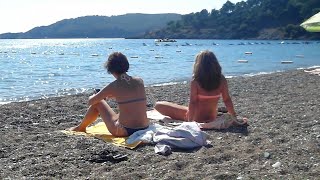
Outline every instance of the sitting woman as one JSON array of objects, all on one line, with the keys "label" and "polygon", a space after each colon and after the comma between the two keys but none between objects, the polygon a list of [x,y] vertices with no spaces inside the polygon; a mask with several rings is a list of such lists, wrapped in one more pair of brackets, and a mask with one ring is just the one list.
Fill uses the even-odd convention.
[{"label": "sitting woman", "polygon": [[[242,120],[237,120],[236,115],[232,101],[229,94],[228,89],[227,81],[221,71],[221,67],[216,57],[212,52],[208,51],[203,51],[196,56],[196,58],[193,69],[193,78],[191,82],[191,88],[189,105],[188,107],[168,102],[156,102],[155,109],[162,114],[170,117],[173,119],[187,121],[195,121],[199,123],[202,128],[206,128],[221,129],[230,127],[232,125],[241,125],[246,124],[246,119]],[[229,114],[229,116],[225,115],[225,116],[221,118],[217,118],[218,110],[218,102],[221,96]]]},{"label": "sitting woman", "polygon": [[[146,113],[146,95],[143,81],[141,78],[129,76],[126,72],[129,70],[129,64],[126,56],[119,52],[115,52],[110,55],[107,61],[104,65],[108,72],[114,76],[116,80],[112,82],[97,93],[89,97],[89,108],[82,122],[77,126],[70,130],[84,132],[86,131],[86,127],[93,123],[98,117],[100,115],[111,134],[118,137],[128,136],[139,130],[148,128],[149,124]],[[116,114],[104,99],[108,98],[115,98],[118,103],[119,109],[119,114]]]}]

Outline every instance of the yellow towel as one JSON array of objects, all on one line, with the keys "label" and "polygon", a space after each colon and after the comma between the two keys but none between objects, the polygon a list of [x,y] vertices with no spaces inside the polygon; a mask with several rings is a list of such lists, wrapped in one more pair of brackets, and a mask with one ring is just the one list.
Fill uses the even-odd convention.
[{"label": "yellow towel", "polygon": [[104,122],[100,122],[96,124],[87,128],[86,130],[86,134],[85,132],[77,132],[68,130],[64,130],[60,131],[62,132],[69,135],[77,135],[92,136],[105,141],[105,142],[109,142],[115,145],[125,147],[131,149],[133,149],[137,147],[141,142],[137,142],[132,144],[127,144],[126,141],[129,138],[127,137],[116,137],[112,135],[111,134],[108,130]]}]

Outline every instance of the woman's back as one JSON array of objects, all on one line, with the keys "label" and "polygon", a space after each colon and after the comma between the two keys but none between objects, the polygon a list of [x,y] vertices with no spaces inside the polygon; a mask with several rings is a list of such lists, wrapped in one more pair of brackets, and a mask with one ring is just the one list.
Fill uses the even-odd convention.
[{"label": "woman's back", "polygon": [[197,88],[192,90],[196,92],[196,93],[192,95],[191,99],[196,102],[194,107],[195,109],[193,116],[194,117],[189,117],[193,120],[199,122],[208,122],[213,120],[216,119],[217,113],[217,107],[221,94],[222,86],[223,88],[222,84],[216,89],[210,91],[204,90],[206,89],[201,88],[198,82],[194,80],[193,84],[194,84],[192,88]]},{"label": "woman's back", "polygon": [[118,104],[120,112],[119,115],[119,120],[122,125],[126,127],[134,128],[139,127],[144,127],[148,126],[149,122],[146,115],[146,97],[144,84],[142,79],[133,77],[127,77],[130,79],[124,80],[116,80],[114,83],[115,90],[114,95]]}]

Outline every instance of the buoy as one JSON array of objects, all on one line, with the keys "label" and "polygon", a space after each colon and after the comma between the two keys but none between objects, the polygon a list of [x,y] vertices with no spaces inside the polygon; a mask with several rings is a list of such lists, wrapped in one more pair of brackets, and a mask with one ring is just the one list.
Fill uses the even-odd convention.
[{"label": "buoy", "polygon": [[251,52],[245,52],[245,54],[254,54]]},{"label": "buoy", "polygon": [[293,63],[293,61],[281,61],[281,64],[289,64]]},{"label": "buoy", "polygon": [[239,63],[248,63],[248,60],[238,60]]}]

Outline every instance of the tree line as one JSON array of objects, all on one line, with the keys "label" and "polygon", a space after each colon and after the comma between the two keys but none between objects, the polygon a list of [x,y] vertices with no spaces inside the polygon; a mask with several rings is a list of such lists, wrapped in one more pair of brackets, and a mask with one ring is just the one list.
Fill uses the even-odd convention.
[{"label": "tree line", "polygon": [[320,33],[310,33],[305,31],[300,25],[302,22],[320,11],[320,0],[247,0],[235,4],[229,1],[224,4],[220,10],[212,9],[210,13],[205,9],[199,12],[183,15],[182,16],[181,20],[168,22],[166,27],[160,30],[147,32],[144,36],[144,38],[189,38],[212,39],[320,39]]}]

